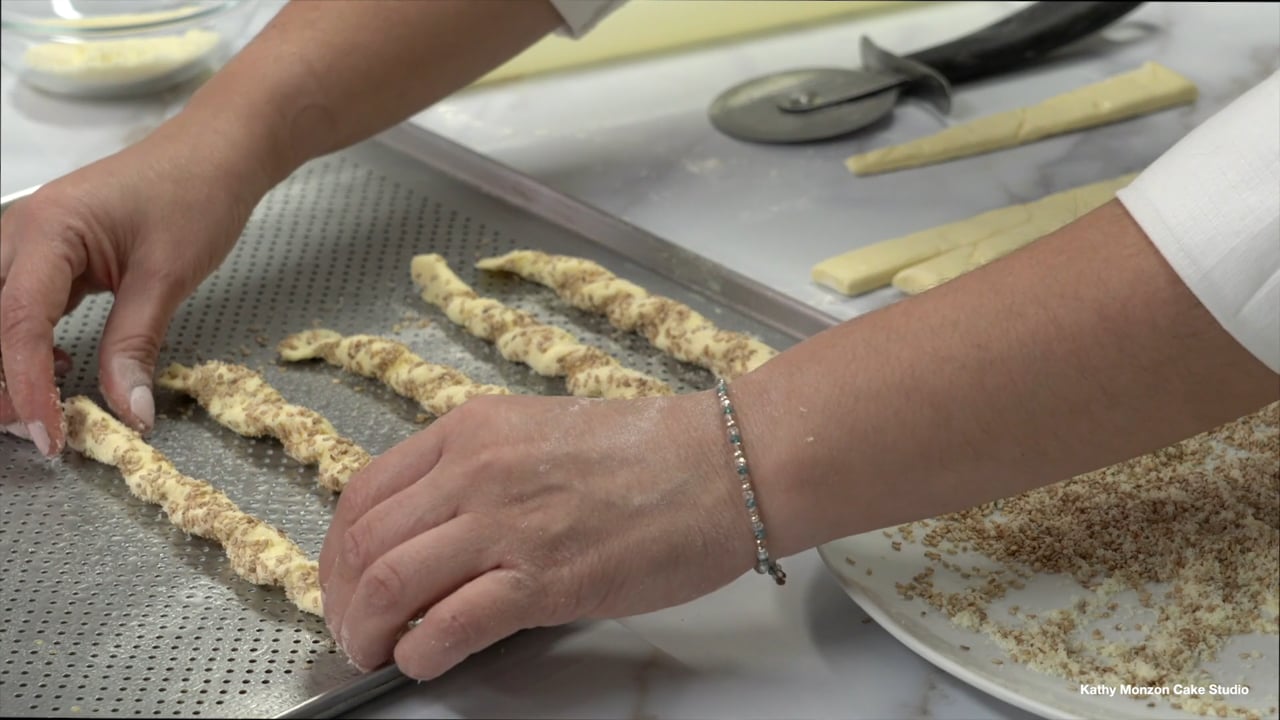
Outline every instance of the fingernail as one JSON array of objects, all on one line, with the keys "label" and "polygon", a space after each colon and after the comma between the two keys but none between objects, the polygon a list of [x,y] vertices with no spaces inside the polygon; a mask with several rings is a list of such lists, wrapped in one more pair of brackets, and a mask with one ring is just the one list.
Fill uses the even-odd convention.
[{"label": "fingernail", "polygon": [[25,425],[20,422],[16,422],[4,426],[4,430],[10,434],[26,440],[31,440],[30,436]]},{"label": "fingernail", "polygon": [[140,385],[133,388],[130,394],[130,410],[140,422],[143,430],[148,430],[153,426],[155,413],[154,399],[150,389],[144,385]]},{"label": "fingernail", "polygon": [[43,423],[36,421],[27,424],[27,431],[30,438],[34,443],[41,454],[47,456],[50,454],[50,439]]},{"label": "fingernail", "polygon": [[60,357],[55,359],[54,366],[54,371],[56,376],[65,376],[72,368],[72,362],[68,359]]}]

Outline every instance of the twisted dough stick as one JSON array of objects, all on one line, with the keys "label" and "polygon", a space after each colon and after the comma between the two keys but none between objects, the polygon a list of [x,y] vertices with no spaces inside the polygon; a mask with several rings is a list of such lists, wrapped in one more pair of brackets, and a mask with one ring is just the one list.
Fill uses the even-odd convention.
[{"label": "twisted dough stick", "polygon": [[741,333],[721,329],[688,306],[670,298],[652,295],[642,287],[618,277],[597,263],[582,258],[531,251],[514,251],[505,255],[480,260],[475,267],[484,270],[510,272],[553,289],[560,297],[579,309],[605,315],[614,326],[622,330],[641,333],[655,347],[682,361],[696,364],[728,379],[733,379],[758,367],[776,355],[777,351],[760,341]]},{"label": "twisted dough stick", "polygon": [[571,395],[584,397],[629,398],[672,394],[670,387],[658,379],[624,367],[614,358],[600,349],[583,344],[567,331],[541,323],[528,313],[508,307],[493,299],[480,297],[454,273],[439,254],[414,256],[411,267],[412,275],[424,300],[442,309],[451,321],[466,328],[472,335],[495,343],[504,358],[526,364],[543,376],[564,376]]},{"label": "twisted dough stick", "polygon": [[95,461],[116,467],[123,476],[132,493],[141,500],[161,507],[175,526],[190,534],[214,540],[222,545],[234,571],[252,584],[282,586],[289,600],[302,610],[315,615],[322,615],[318,565],[281,531],[242,510],[224,494],[203,481],[182,475],[164,455],[144,442],[137,432],[123,425],[84,396],[76,396],[64,402],[68,445]]},{"label": "twisted dough stick", "polygon": [[321,358],[334,365],[363,376],[378,379],[399,394],[417,401],[426,410],[437,416],[445,414],[476,395],[510,394],[508,389],[499,386],[476,383],[462,373],[446,366],[426,362],[402,343],[369,335],[354,335],[345,337],[331,330],[317,329],[291,335],[281,342],[277,348],[282,359],[292,362]]},{"label": "twisted dough stick", "polygon": [[257,373],[243,366],[214,361],[192,368],[174,364],[161,373],[157,381],[164,388],[182,392],[195,398],[217,422],[239,434],[248,437],[274,436],[283,444],[286,454],[301,463],[318,465],[317,482],[326,488],[340,493],[351,477],[371,461],[370,455],[351,440],[341,436],[327,420],[315,411],[289,403]]}]

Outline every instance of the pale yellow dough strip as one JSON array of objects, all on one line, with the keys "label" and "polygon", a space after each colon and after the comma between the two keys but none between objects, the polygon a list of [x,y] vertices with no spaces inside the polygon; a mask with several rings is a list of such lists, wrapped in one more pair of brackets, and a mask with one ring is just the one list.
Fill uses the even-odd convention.
[{"label": "pale yellow dough strip", "polygon": [[937,286],[1006,255],[1062,227],[1114,198],[1117,191],[1129,183],[1134,176],[1130,175],[1115,180],[1090,185],[1049,196],[1041,201],[1031,204],[1026,220],[976,243],[959,247],[918,264],[904,269],[895,275],[892,281],[893,286],[904,293],[916,294]]},{"label": "pale yellow dough strip", "polygon": [[288,403],[259,373],[242,366],[210,360],[192,369],[175,363],[169,366],[157,379],[159,385],[167,389],[182,392],[196,399],[217,422],[239,434],[248,437],[274,436],[283,444],[286,454],[300,463],[318,465],[317,482],[327,489],[340,493],[352,476],[371,461],[370,455],[348,438],[342,437],[324,417],[310,409]]},{"label": "pale yellow dough strip", "polygon": [[777,351],[760,341],[744,334],[721,329],[686,305],[667,297],[652,295],[642,287],[618,277],[598,263],[581,258],[524,250],[478,261],[476,267],[483,270],[509,272],[551,288],[563,299],[579,309],[605,315],[616,328],[642,334],[653,346],[682,361],[697,364],[729,380],[755,369],[776,355]]},{"label": "pale yellow dough strip", "polygon": [[525,51],[480,79],[477,84],[505,81],[539,74],[686,50],[714,43],[733,42],[761,34],[791,31],[797,27],[841,21],[847,18],[910,7],[919,3],[851,0],[788,0],[784,2],[761,2],[757,0],[725,0],[689,2],[640,0],[626,3],[587,34],[576,38],[550,34]]},{"label": "pale yellow dough strip", "polygon": [[1089,196],[1099,192],[1110,195],[1131,181],[1135,175],[1125,176],[1078,187],[1046,196],[1036,201],[996,209],[965,219],[856,249],[822,261],[812,268],[812,279],[817,283],[847,295],[854,295],[888,285],[900,271],[961,247],[971,245],[1009,233],[1016,233],[1020,227],[1041,227],[1038,217],[1045,213],[1056,215],[1060,205],[1076,206],[1076,195]]},{"label": "pale yellow dough strip", "polygon": [[480,395],[510,395],[509,389],[500,386],[476,383],[462,373],[450,367],[427,362],[400,342],[370,335],[343,336],[333,330],[315,329],[291,335],[281,342],[277,348],[281,358],[289,362],[299,362],[318,358],[359,375],[379,380],[402,396],[415,400],[426,410],[437,416],[443,415],[473,397]]},{"label": "pale yellow dough strip", "polygon": [[290,601],[303,611],[316,615],[322,615],[318,565],[281,531],[242,510],[224,494],[205,482],[181,474],[163,454],[149,445],[133,430],[125,426],[84,396],[76,396],[64,402],[68,443],[73,449],[98,462],[116,467],[124,478],[131,492],[141,500],[161,507],[175,526],[192,535],[213,540],[222,545],[233,569],[239,576],[254,584],[282,587]]},{"label": "pale yellow dough strip", "polygon": [[1114,122],[1193,102],[1198,94],[1195,84],[1175,71],[1153,62],[1148,62],[1136,69],[1050,98],[1034,105],[977,119],[917,140],[872,151],[850,157],[845,164],[857,175],[867,175],[921,166],[1025,144],[1048,137]]},{"label": "pale yellow dough strip", "polygon": [[621,365],[619,361],[598,348],[585,345],[565,330],[543,324],[526,312],[506,306],[494,299],[480,297],[449,268],[442,256],[436,254],[414,256],[411,266],[412,277],[424,300],[441,309],[451,321],[465,328],[470,334],[494,343],[504,358],[526,364],[542,376],[565,377],[568,390],[577,397],[630,398],[673,394],[671,388],[660,380]]}]

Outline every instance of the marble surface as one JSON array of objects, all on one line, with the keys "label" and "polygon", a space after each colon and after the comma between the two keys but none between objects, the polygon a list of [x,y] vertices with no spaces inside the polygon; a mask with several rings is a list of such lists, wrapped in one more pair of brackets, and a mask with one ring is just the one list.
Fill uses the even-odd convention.
[{"label": "marble surface", "polygon": [[740,718],[744,720],[787,718],[919,718],[1024,720],[1034,717],[951,678],[911,653],[867,617],[827,573],[814,552],[787,560],[788,584],[780,590],[753,574],[693,603],[644,616],[576,628],[527,650],[534,638],[514,638],[511,659],[482,657],[475,667],[464,666],[436,682],[402,688],[351,713],[354,718],[456,717],[673,719],[694,718]]},{"label": "marble surface", "polygon": [[[830,143],[788,147],[747,145],[720,135],[705,121],[705,108],[721,89],[765,72],[814,65],[856,65],[857,37],[866,33],[891,50],[910,51],[988,23],[1022,3],[980,2],[929,6],[756,40],[460,93],[413,119],[562,190],[840,317],[848,318],[898,299],[890,289],[847,300],[810,284],[807,271],[814,262],[853,247],[1143,167],[1195,125],[1280,66],[1280,4],[1149,3],[1121,25],[1047,66],[963,88],[949,118],[907,102],[872,132]],[[644,616],[528,634],[434,682],[404,688],[352,712],[355,717],[752,718],[1024,718],[1025,712],[968,687],[921,660],[868,620],[810,552],[787,560],[790,583],[780,590],[751,575],[693,603]],[[984,114],[1019,106],[1136,66],[1155,59],[1195,79],[1203,94],[1196,105],[994,154],[873,178],[854,178],[841,162],[855,151],[906,140]],[[7,194],[51,179],[135,141],[181,107],[191,87],[128,102],[83,102],[44,96],[23,86],[6,70],[0,73],[0,193]],[[280,5],[274,0],[263,4],[259,25]]]},{"label": "marble surface", "polygon": [[[1046,66],[958,88],[951,116],[943,117],[916,101],[900,104],[890,121],[868,132],[832,142],[800,146],[756,146],[720,135],[707,122],[704,109],[721,90],[757,75],[800,67],[857,65],[857,37],[865,33],[883,47],[906,53],[984,25],[1026,3],[976,2],[933,5],[731,46],[705,49],[665,58],[463,93],[419,115],[415,121],[503,160],[551,185],[845,319],[892,301],[898,295],[890,289],[849,300],[811,284],[807,271],[814,263],[843,251],[1077,185],[1125,174],[1145,167],[1185,133],[1280,66],[1280,9],[1275,4],[1147,3],[1102,36],[1085,41]],[[979,116],[1019,107],[1133,68],[1150,59],[1160,62],[1196,81],[1202,93],[1197,104],[1012,149],[921,169],[865,178],[853,177],[842,160],[860,151],[913,139]]]}]

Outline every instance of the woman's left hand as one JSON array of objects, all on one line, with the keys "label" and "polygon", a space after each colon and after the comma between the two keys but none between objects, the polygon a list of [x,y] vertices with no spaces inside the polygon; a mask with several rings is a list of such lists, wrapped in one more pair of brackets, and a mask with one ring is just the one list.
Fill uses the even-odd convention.
[{"label": "woman's left hand", "polygon": [[468,402],[378,458],[354,478],[342,496],[319,559],[326,620],[333,635],[358,668],[373,669],[393,659],[404,674],[420,679],[435,678],[468,656],[521,629],[646,612],[681,603],[717,589],[753,566],[755,545],[727,455],[722,422],[713,394],[697,394],[623,402],[522,396],[482,396]]}]

